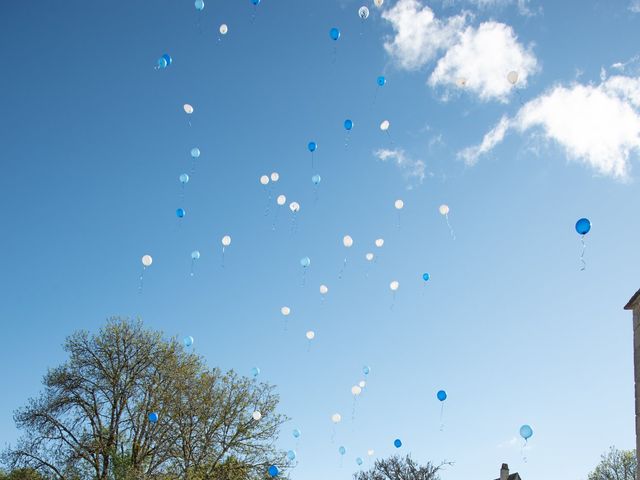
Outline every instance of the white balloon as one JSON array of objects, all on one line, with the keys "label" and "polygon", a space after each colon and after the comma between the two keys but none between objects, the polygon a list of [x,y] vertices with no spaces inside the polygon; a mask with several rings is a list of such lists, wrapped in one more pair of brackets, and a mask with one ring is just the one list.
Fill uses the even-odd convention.
[{"label": "white balloon", "polygon": [[282,308],[281,306],[281,313],[283,316],[287,316],[291,313],[291,309],[287,306],[283,306]]},{"label": "white balloon", "polygon": [[231,243],[231,238],[229,235],[225,235],[222,239],[221,242],[224,247],[228,247]]},{"label": "white balloon", "polygon": [[358,13],[359,17],[364,20],[368,18],[370,12],[369,11],[368,7],[367,7],[363,5],[359,8]]},{"label": "white balloon", "polygon": [[305,335],[308,340],[313,340],[315,337],[315,332],[310,330],[311,331],[307,331]]},{"label": "white balloon", "polygon": [[286,201],[286,196],[284,195],[279,195],[276,200],[278,205],[281,206],[285,205]]},{"label": "white balloon", "polygon": [[390,289],[395,292],[396,291],[398,290],[399,286],[399,282],[394,280],[390,284]]},{"label": "white balloon", "polygon": [[252,417],[253,419],[257,421],[261,419],[262,417],[262,416],[261,412],[256,410],[256,411],[253,412]]},{"label": "white balloon", "polygon": [[358,383],[359,387],[363,389],[366,385],[366,381],[362,380]]},{"label": "white balloon", "polygon": [[186,114],[192,114],[194,111],[194,109],[192,105],[188,104],[184,104],[183,107],[183,108]]},{"label": "white balloon", "polygon": [[321,294],[323,295],[327,294],[329,290],[327,286],[323,284],[321,284],[319,289]]},{"label": "white balloon", "polygon": [[388,120],[384,120],[380,125],[380,129],[383,131],[387,131],[388,130],[390,126],[390,122]]},{"label": "white balloon", "polygon": [[225,35],[228,33],[228,28],[227,24],[221,24],[219,28],[219,30],[220,34]]},{"label": "white balloon", "polygon": [[512,71],[508,73],[507,78],[508,82],[512,85],[514,85],[518,82],[519,76],[518,72],[516,71]]},{"label": "white balloon", "polygon": [[144,255],[141,260],[144,267],[148,267],[152,265],[153,261],[153,259],[150,255],[146,254],[148,255]]},{"label": "white balloon", "polygon": [[378,239],[376,239],[375,242],[376,247],[381,248],[384,244],[384,239],[380,238]]},{"label": "white balloon", "polygon": [[267,185],[269,182],[269,177],[266,175],[262,175],[260,178],[260,183],[263,185]]},{"label": "white balloon", "polygon": [[351,391],[352,395],[357,396],[358,396],[361,394],[362,390],[361,386],[355,385],[351,388]]},{"label": "white balloon", "polygon": [[272,182],[277,182],[279,179],[279,174],[276,172],[272,172],[270,176]]},{"label": "white balloon", "polygon": [[366,260],[368,261],[372,261],[374,258],[374,254],[372,253],[367,253],[365,256]]},{"label": "white balloon", "polygon": [[374,5],[379,8],[383,6],[384,0],[374,0]]},{"label": "white balloon", "polygon": [[353,244],[353,240],[351,236],[347,235],[343,237],[343,245],[348,248],[350,248]]},{"label": "white balloon", "polygon": [[375,452],[373,449],[369,449],[367,452],[368,457],[369,456],[373,456]]},{"label": "white balloon", "polygon": [[331,418],[332,422],[335,424],[340,423],[342,419],[341,415],[338,413],[334,413]]},{"label": "white balloon", "polygon": [[399,199],[395,201],[394,205],[397,210],[401,210],[404,206],[404,204],[403,200]]},{"label": "white balloon", "polygon": [[291,202],[289,206],[290,210],[294,213],[298,212],[300,210],[300,206],[299,203],[295,202]]},{"label": "white balloon", "polygon": [[448,205],[444,204],[442,204],[439,208],[439,210],[440,214],[444,216],[448,215],[448,214],[450,210]]}]

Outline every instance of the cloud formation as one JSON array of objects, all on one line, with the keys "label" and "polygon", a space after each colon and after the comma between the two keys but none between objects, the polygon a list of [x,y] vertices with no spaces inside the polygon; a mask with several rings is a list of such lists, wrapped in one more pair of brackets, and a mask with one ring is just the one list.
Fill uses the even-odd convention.
[{"label": "cloud formation", "polygon": [[405,180],[416,180],[419,184],[423,183],[426,174],[425,171],[425,162],[421,160],[415,160],[408,157],[403,149],[380,149],[374,152],[374,154],[378,159],[384,162],[393,162],[402,172]]}]

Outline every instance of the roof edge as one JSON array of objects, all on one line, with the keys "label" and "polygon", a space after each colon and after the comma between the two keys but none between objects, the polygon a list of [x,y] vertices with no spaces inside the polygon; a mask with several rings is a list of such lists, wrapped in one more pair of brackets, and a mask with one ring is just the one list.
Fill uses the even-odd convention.
[{"label": "roof edge", "polygon": [[631,298],[625,306],[624,309],[627,310],[633,310],[636,305],[640,302],[640,290],[638,290]]}]

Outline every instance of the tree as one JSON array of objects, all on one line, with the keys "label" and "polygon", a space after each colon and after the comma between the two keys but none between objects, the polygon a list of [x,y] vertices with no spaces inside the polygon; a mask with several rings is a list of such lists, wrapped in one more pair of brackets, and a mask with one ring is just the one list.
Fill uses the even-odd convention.
[{"label": "tree", "polygon": [[[114,317],[95,335],[80,330],[67,338],[64,348],[69,355],[67,363],[48,371],[43,380],[44,391],[14,414],[17,427],[24,432],[16,446],[4,452],[3,461],[11,468],[30,468],[60,480],[92,479],[99,480],[179,479],[198,480],[225,478],[232,480],[263,478],[268,464],[286,465],[284,452],[275,449],[279,428],[288,418],[276,412],[279,399],[272,386],[239,376],[232,371],[224,373],[217,369],[207,368],[202,358],[186,351],[176,340],[164,341],[161,333],[147,330],[139,323]],[[149,415],[155,411],[160,419],[156,423],[150,422]],[[262,417],[258,422],[251,417],[255,411],[261,412]]]},{"label": "tree", "polygon": [[611,447],[608,453],[602,455],[601,460],[593,472],[589,473],[588,480],[636,480],[637,463],[635,450],[626,451],[622,450],[618,450],[614,447]]},{"label": "tree", "polygon": [[48,480],[47,478],[35,470],[27,468],[23,468],[21,469],[14,469],[8,473],[0,472],[0,480]]},{"label": "tree", "polygon": [[370,469],[366,471],[361,471],[354,474],[354,480],[439,480],[438,472],[446,465],[451,465],[451,462],[444,462],[437,466],[429,462],[422,466],[418,464],[408,455],[404,457],[396,455],[385,459],[376,460],[374,466]]}]

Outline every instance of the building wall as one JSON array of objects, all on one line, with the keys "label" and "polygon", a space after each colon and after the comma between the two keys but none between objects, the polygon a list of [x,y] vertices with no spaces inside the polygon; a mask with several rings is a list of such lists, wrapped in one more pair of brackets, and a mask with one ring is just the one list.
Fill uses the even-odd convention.
[{"label": "building wall", "polygon": [[[640,459],[640,381],[640,304],[638,304],[634,307],[633,314],[633,326],[634,358],[635,393],[635,416],[636,438],[636,456],[638,460]],[[636,476],[637,480],[640,480],[640,468],[638,468]],[[640,460],[638,463],[640,467]]]}]

